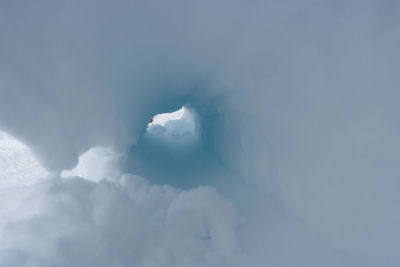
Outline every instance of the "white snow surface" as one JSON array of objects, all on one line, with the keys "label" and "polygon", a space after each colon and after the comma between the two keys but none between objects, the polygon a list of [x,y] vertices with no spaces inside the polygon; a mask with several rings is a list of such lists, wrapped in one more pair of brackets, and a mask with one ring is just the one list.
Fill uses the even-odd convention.
[{"label": "white snow surface", "polygon": [[0,188],[17,187],[22,186],[33,185],[38,178],[44,177],[49,174],[39,163],[28,147],[13,137],[6,133],[0,131]]}]

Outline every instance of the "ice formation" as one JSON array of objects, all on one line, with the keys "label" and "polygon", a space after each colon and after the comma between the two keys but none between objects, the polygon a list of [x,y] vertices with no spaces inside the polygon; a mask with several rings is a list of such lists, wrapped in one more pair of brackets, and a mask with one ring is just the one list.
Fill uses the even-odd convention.
[{"label": "ice formation", "polygon": [[[86,0],[21,2],[7,0],[0,2],[0,130],[25,144],[22,154],[17,147],[0,160],[0,200],[0,266],[20,267],[83,266],[123,267],[128,266],[263,266],[308,267],[399,266],[400,237],[398,204],[400,200],[398,100],[400,96],[398,71],[400,67],[400,4],[392,0],[376,0],[188,1]],[[161,123],[156,115],[176,112],[183,107],[192,113]],[[11,173],[6,171],[10,166],[31,167]]]}]

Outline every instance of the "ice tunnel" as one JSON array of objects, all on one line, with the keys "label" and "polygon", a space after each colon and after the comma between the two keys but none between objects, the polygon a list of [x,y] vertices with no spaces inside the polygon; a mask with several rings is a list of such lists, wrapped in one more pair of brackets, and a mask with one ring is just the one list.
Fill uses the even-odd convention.
[{"label": "ice tunnel", "polygon": [[399,19],[400,5],[390,0],[362,0],[202,1],[139,1],[135,0],[39,1],[28,3],[4,0],[0,5],[0,130],[11,134],[6,143],[0,131],[0,219],[0,266],[20,267],[81,266],[117,267],[136,266],[177,266],[220,267],[229,266],[336,267],[399,266],[400,237],[398,204],[400,200],[399,125]]}]

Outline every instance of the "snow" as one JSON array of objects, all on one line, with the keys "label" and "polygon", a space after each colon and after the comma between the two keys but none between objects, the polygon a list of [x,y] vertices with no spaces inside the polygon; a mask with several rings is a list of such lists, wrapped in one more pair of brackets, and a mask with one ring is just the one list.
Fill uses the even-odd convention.
[{"label": "snow", "polygon": [[16,187],[21,186],[33,185],[37,179],[45,177],[48,173],[39,163],[28,147],[7,133],[0,131],[0,188]]}]

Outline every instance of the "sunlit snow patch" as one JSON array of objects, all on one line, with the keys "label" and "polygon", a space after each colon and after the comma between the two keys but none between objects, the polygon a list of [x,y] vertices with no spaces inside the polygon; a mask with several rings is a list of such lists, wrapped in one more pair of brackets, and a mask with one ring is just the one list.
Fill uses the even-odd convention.
[{"label": "sunlit snow patch", "polygon": [[28,147],[12,136],[4,132],[0,131],[0,188],[31,185],[38,179],[45,177],[48,173],[39,163]]},{"label": "sunlit snow patch", "polygon": [[79,157],[79,162],[77,166],[71,170],[67,170],[63,171],[61,175],[62,177],[77,176],[83,177],[83,178],[97,182],[103,179],[111,180],[119,176],[119,172],[117,167],[118,163],[118,156],[111,150],[107,148],[103,147],[93,147]]},{"label": "sunlit snow patch", "polygon": [[157,124],[163,126],[164,126],[166,122],[173,120],[178,120],[182,119],[182,118],[187,111],[188,110],[184,107],[182,107],[182,108],[174,112],[170,113],[164,113],[156,115],[150,119],[149,124],[149,126],[155,125]]},{"label": "sunlit snow patch", "polygon": [[155,141],[168,146],[184,146],[184,147],[196,145],[199,140],[199,128],[197,124],[197,120],[196,116],[195,111],[187,107],[183,107],[175,112],[169,113],[165,113],[156,115],[150,119],[146,131],[146,135]]}]

